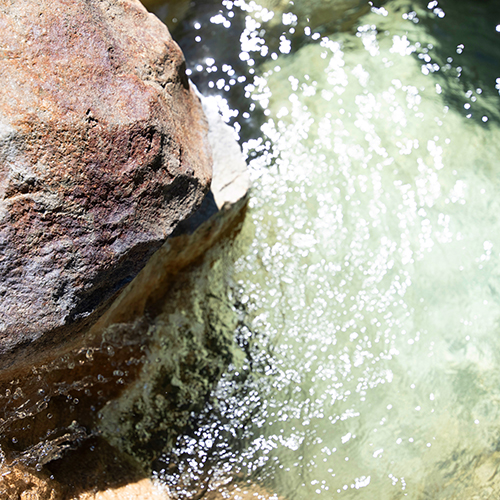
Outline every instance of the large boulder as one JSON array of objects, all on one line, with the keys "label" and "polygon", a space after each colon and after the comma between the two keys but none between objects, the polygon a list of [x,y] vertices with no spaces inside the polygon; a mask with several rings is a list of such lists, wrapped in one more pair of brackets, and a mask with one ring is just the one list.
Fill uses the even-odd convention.
[{"label": "large boulder", "polygon": [[119,290],[132,279],[178,225],[199,206],[211,180],[211,158],[207,135],[208,128],[202,108],[185,75],[183,55],[164,25],[136,0],[13,0],[0,5],[0,205],[0,368],[2,376],[11,376],[54,347],[73,341],[88,329]]}]

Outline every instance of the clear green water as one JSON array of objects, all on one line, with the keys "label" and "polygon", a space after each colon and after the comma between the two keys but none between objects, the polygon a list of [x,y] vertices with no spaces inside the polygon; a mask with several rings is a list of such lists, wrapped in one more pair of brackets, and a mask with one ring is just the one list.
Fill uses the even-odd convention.
[{"label": "clear green water", "polygon": [[[500,112],[500,9],[495,2],[413,3],[396,0],[366,11],[364,2],[324,2],[319,6],[341,6],[351,19],[347,28],[320,22],[308,28],[310,1],[263,7],[245,2],[210,4],[204,18],[188,17],[179,31],[188,58],[192,55],[192,75],[202,88],[217,93],[224,112],[240,133],[254,180],[249,213],[235,247],[238,253],[231,304],[241,320],[236,336],[240,349],[194,431],[180,439],[174,454],[163,461],[172,465],[157,472],[179,498],[192,498],[201,483],[229,495],[237,484],[259,484],[269,493],[288,500],[317,498],[396,499],[499,498],[500,480],[495,473],[500,462],[500,205]],[[215,28],[232,31],[233,49],[217,44]]]}]

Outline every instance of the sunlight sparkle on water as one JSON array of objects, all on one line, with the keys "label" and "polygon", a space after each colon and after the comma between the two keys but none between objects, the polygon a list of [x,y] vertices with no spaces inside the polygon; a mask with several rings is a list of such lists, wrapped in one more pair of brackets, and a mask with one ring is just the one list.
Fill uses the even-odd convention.
[{"label": "sunlight sparkle on water", "polygon": [[[246,478],[285,499],[330,498],[357,489],[356,498],[452,498],[479,490],[478,475],[467,475],[473,463],[486,469],[498,460],[500,400],[499,274],[498,179],[494,168],[500,155],[498,137],[500,77],[475,80],[468,54],[472,43],[466,24],[457,23],[454,11],[444,12],[436,0],[414,11],[402,0],[391,1],[362,15],[351,32],[335,32],[326,36],[306,25],[294,10],[275,13],[263,2],[238,2],[210,17],[211,24],[224,27],[229,7],[243,11],[243,27],[236,64],[205,55],[199,64],[210,79],[207,87],[220,90],[219,101],[226,121],[236,121],[261,116],[260,135],[243,143],[255,185],[241,237],[246,249],[236,263],[233,300],[242,319],[235,337],[240,349],[216,389],[213,400],[193,437],[185,436],[178,441],[177,455],[189,457],[179,478],[210,476],[213,486],[227,492],[234,478]],[[241,84],[249,109],[242,114],[231,109],[232,78]],[[278,23],[284,28],[273,49],[266,32]],[[436,26],[451,40],[444,51]],[[237,63],[255,71],[240,76]],[[292,35],[299,32],[303,38],[297,49]],[[441,495],[435,487],[447,483]]]}]

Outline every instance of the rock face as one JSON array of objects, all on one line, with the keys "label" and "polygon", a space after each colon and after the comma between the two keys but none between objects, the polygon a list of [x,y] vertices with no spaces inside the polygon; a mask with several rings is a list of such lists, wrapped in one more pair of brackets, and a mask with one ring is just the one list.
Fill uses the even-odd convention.
[{"label": "rock face", "polygon": [[230,295],[230,271],[239,252],[235,238],[245,214],[250,185],[249,173],[231,129],[221,119],[214,101],[203,99],[204,109],[209,121],[209,138],[214,155],[212,188],[200,210],[202,217],[196,214],[183,225],[187,232],[169,239],[93,327],[93,331],[110,343],[117,335],[139,338],[148,346],[143,351],[142,369],[118,397],[107,402],[99,413],[99,419],[96,425],[100,432],[113,446],[139,461],[147,469],[150,463],[174,443],[179,431],[188,425],[192,413],[200,410],[210,392],[232,359],[234,335],[238,322],[238,316],[228,299]]},{"label": "rock face", "polygon": [[14,0],[0,5],[0,205],[0,369],[4,374],[35,354],[39,360],[46,348],[74,338],[93,322],[101,307],[132,279],[180,221],[196,209],[210,185],[211,161],[206,122],[199,102],[185,76],[183,55],[163,24],[134,0],[40,0]]}]

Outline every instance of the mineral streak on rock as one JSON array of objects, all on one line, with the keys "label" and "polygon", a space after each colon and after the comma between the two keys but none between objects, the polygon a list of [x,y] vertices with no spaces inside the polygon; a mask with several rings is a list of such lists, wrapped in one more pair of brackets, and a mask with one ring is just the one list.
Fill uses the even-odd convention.
[{"label": "mineral streak on rock", "polygon": [[35,355],[41,360],[44,351],[74,339],[93,322],[98,310],[135,276],[178,224],[198,207],[211,181],[211,157],[206,135],[208,128],[200,105],[185,76],[183,55],[163,24],[134,0],[40,0],[16,0],[0,3],[0,203],[0,369],[6,377]]}]

